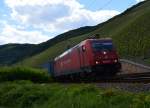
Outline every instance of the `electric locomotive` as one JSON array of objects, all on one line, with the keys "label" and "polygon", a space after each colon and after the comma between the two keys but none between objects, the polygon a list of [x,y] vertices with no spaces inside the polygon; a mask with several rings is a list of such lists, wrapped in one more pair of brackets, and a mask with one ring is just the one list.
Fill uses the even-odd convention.
[{"label": "electric locomotive", "polygon": [[51,68],[50,73],[55,77],[63,77],[67,76],[78,77],[89,75],[102,76],[113,76],[117,73],[120,72],[121,66],[117,52],[112,41],[112,39],[108,38],[110,39],[87,39],[83,41],[77,45],[69,49],[62,54],[55,58],[53,62],[52,62],[50,66]]}]

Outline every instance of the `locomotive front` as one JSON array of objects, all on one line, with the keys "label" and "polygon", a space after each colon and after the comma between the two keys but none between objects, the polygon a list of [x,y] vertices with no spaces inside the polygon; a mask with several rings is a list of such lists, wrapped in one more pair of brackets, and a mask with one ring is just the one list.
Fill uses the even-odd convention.
[{"label": "locomotive front", "polygon": [[91,41],[91,45],[93,53],[93,63],[92,70],[98,73],[99,74],[110,75],[114,75],[120,71],[121,67],[121,63],[119,62],[119,58],[116,50],[111,39],[96,39],[98,40],[93,40]]}]

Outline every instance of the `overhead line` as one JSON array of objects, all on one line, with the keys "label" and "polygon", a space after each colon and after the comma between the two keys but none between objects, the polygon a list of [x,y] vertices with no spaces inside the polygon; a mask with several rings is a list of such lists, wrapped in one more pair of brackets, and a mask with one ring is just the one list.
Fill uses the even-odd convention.
[{"label": "overhead line", "polygon": [[108,2],[98,9],[99,10],[105,9],[103,8],[106,7],[113,1],[111,0],[109,0]]}]

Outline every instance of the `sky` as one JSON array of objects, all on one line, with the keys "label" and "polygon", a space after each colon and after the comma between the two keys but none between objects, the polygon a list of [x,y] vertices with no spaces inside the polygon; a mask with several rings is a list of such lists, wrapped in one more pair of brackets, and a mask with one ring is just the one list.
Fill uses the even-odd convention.
[{"label": "sky", "polygon": [[1,0],[0,3],[0,45],[6,44],[9,43],[28,43],[37,44],[48,40],[60,34],[70,30],[85,26],[91,26],[96,25],[105,21],[121,13],[127,9],[128,8],[144,0]]}]

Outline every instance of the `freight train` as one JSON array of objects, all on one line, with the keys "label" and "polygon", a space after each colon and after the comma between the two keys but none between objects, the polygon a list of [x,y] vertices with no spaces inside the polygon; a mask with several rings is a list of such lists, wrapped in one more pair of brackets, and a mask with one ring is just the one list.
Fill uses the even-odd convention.
[{"label": "freight train", "polygon": [[102,77],[107,76],[113,76],[117,74],[120,70],[121,68],[121,64],[116,50],[112,41],[112,39],[86,39],[77,45],[69,49],[62,54],[58,56],[52,61],[51,62],[49,68],[50,69],[49,71],[52,76],[56,78],[60,78],[72,77],[72,78],[76,77],[81,78],[79,77],[94,76],[98,76]]}]

